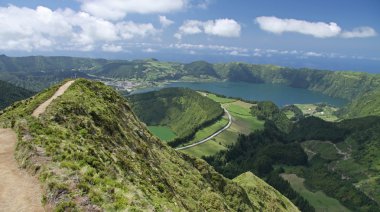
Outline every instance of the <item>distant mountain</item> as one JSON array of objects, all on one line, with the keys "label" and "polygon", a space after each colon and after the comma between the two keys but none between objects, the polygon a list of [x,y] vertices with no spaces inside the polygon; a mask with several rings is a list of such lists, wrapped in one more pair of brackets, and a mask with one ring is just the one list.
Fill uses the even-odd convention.
[{"label": "distant mountain", "polygon": [[21,88],[6,82],[0,80],[0,110],[1,110],[15,102],[21,100],[25,99],[33,95],[35,93],[34,92]]},{"label": "distant mountain", "polygon": [[78,58],[74,57],[47,57],[41,56],[19,57],[8,57],[4,55],[0,55],[0,80],[3,80],[32,91],[39,91],[61,81],[66,78],[83,77],[90,78],[87,74],[88,72],[97,68],[107,63],[107,60],[101,59]]},{"label": "distant mountain", "polygon": [[0,80],[5,80],[17,85],[31,90],[38,91],[62,80],[68,77],[104,77],[140,81],[145,81],[156,82],[170,80],[189,80],[193,81],[202,80],[219,80],[240,81],[252,83],[265,83],[282,84],[298,88],[302,88],[323,93],[330,96],[346,99],[350,101],[366,93],[380,88],[380,75],[357,72],[346,72],[342,71],[338,72],[301,68],[293,68],[270,65],[259,65],[237,62],[214,64],[208,63],[204,61],[197,61],[187,64],[167,62],[161,62],[154,59],[126,61],[128,60],[112,60],[65,57],[43,57],[39,56],[29,57],[8,57],[3,54],[0,58]]},{"label": "distant mountain", "polygon": [[170,143],[175,146],[192,138],[196,131],[205,126],[211,124],[220,118],[224,113],[224,111],[219,104],[191,89],[179,88],[166,88],[161,90],[129,96],[128,99],[131,105],[132,109],[141,120],[148,125],[152,125],[167,126],[173,130],[177,136],[175,140]]},{"label": "distant mountain", "polygon": [[113,211],[127,210],[134,211],[262,211],[269,208],[275,211],[297,211],[298,209],[279,193],[257,178],[250,176],[249,182],[241,180],[232,181],[219,174],[203,160],[190,157],[169,147],[150,133],[134,114],[126,100],[111,88],[100,83],[79,79],[68,88],[64,94],[53,101],[39,118],[31,117],[31,113],[35,108],[54,94],[59,84],[25,101],[5,110],[0,117],[0,127],[14,127],[20,139],[16,151],[16,158],[21,166],[38,175],[44,191],[43,203],[56,210]]}]

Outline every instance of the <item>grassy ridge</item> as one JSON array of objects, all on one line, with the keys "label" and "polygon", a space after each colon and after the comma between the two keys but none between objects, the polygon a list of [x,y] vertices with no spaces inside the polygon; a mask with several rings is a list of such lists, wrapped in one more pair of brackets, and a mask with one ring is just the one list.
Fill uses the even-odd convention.
[{"label": "grassy ridge", "polygon": [[[13,126],[19,136],[16,152],[16,157],[21,166],[38,175],[45,192],[43,203],[58,211],[71,210],[82,210],[86,211],[101,210],[114,211],[119,210],[144,211],[148,210],[167,211],[258,211],[257,205],[265,206],[270,203],[264,197],[269,194],[265,191],[252,202],[242,187],[218,174],[204,161],[187,156],[173,150],[150,134],[143,123],[139,122],[124,98],[112,89],[100,83],[96,83],[85,80],[77,80],[67,91],[50,105],[45,113],[38,119],[30,116],[32,110],[55,92],[58,87],[54,87],[30,99],[19,103],[13,108],[9,108],[0,118],[0,124],[8,126]],[[280,208],[284,199],[280,194],[276,193]]]},{"label": "grassy ridge", "polygon": [[247,172],[240,175],[233,179],[233,181],[246,188],[249,197],[253,203],[257,203],[257,197],[265,196],[265,198],[271,203],[267,205],[257,205],[260,211],[277,211],[280,204],[280,210],[287,211],[293,211],[291,212],[299,211],[299,209],[295,207],[287,198],[279,199],[277,197],[281,194],[271,186],[267,184],[262,180],[250,172]]}]

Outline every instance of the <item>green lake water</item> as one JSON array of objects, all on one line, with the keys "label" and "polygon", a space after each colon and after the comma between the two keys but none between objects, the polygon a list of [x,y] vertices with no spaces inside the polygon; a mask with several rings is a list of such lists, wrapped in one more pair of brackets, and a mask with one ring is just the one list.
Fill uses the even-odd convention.
[{"label": "green lake water", "polygon": [[166,84],[162,87],[155,87],[138,90],[132,93],[141,93],[160,89],[164,87],[184,87],[196,90],[203,90],[231,97],[237,97],[249,100],[257,100],[261,101],[265,100],[269,100],[281,106],[292,104],[320,103],[322,102],[337,106],[342,106],[346,104],[348,100],[330,97],[321,93],[298,88],[293,88],[288,86],[275,84],[258,84],[239,82],[174,82]]}]

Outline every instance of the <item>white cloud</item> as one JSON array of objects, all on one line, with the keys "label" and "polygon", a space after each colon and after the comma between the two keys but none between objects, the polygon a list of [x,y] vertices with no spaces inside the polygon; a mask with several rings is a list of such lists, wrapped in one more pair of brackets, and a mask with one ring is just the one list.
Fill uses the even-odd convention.
[{"label": "white cloud", "polygon": [[218,19],[214,21],[207,21],[204,26],[204,30],[206,34],[217,35],[217,36],[228,37],[238,37],[240,36],[241,26],[235,20],[231,19]]},{"label": "white cloud", "polygon": [[250,55],[248,54],[239,52],[239,51],[234,50],[230,52],[229,55],[236,56],[240,56],[247,57]]},{"label": "white cloud", "polygon": [[337,36],[341,32],[341,28],[337,24],[333,22],[328,23],[320,22],[310,22],[302,20],[292,19],[282,19],[272,16],[262,16],[256,18],[256,21],[259,25],[261,29],[269,32],[277,34],[281,34],[285,32],[295,32],[308,35],[311,35],[318,38],[324,38]]},{"label": "white cloud", "polygon": [[203,22],[196,20],[186,20],[182,26],[180,26],[179,31],[180,34],[198,34],[203,32],[203,28],[204,22]]},{"label": "white cloud", "polygon": [[202,0],[195,4],[195,7],[202,9],[207,9],[210,4],[213,3],[213,0]]},{"label": "white cloud", "polygon": [[62,9],[52,10],[48,8],[40,6],[34,9],[23,7],[10,6],[6,7],[0,7],[0,41],[0,50],[21,50],[25,51],[40,50],[74,50],[87,51],[94,50],[96,47],[105,43],[111,43],[117,41],[121,41],[137,37],[145,37],[155,35],[159,31],[151,23],[142,24],[131,22],[112,22],[96,17],[84,12],[76,12],[70,9]]},{"label": "white cloud", "polygon": [[239,37],[241,32],[241,27],[239,23],[232,19],[218,19],[214,20],[210,20],[202,22],[203,21],[195,20],[186,20],[180,27],[178,31],[174,36],[178,39],[181,39],[183,35],[188,35],[204,33],[209,35],[213,35],[223,37]]},{"label": "white cloud", "polygon": [[159,32],[158,31],[151,23],[145,24],[137,24],[131,21],[127,22],[121,22],[116,24],[116,26],[119,32],[121,37],[124,39],[130,39],[135,37],[136,36],[144,37],[152,35],[154,35]]},{"label": "white cloud", "polygon": [[175,44],[170,44],[169,46],[170,48],[185,49],[205,50],[223,51],[228,52],[234,51],[241,52],[248,52],[248,49],[239,47],[232,46],[216,45],[195,44],[183,43],[177,43]]},{"label": "white cloud", "polygon": [[142,14],[157,13],[164,13],[181,10],[187,6],[187,0],[94,0],[90,1],[86,0],[79,0],[82,2],[81,7],[82,10],[91,14],[95,16],[110,20],[118,20],[123,18],[129,13],[138,13]]},{"label": "white cloud", "polygon": [[344,38],[361,38],[372,37],[377,35],[376,31],[372,28],[367,26],[354,28],[352,31],[342,31],[341,27],[337,24],[333,22],[328,23],[322,22],[309,22],[304,20],[290,19],[282,19],[272,16],[262,16],[255,19],[255,20],[259,25],[262,30],[277,34],[281,34],[285,32],[292,32],[304,34],[313,36],[319,38],[335,37],[340,36]]},{"label": "white cloud", "polygon": [[152,53],[157,52],[157,50],[152,48],[145,48],[147,49],[143,49],[142,51],[148,53]]},{"label": "white cloud", "polygon": [[159,22],[161,23],[162,27],[167,27],[173,24],[175,22],[169,19],[165,16],[159,16]]},{"label": "white cloud", "polygon": [[303,55],[307,56],[318,57],[320,57],[324,55],[322,53],[312,52],[307,52]]},{"label": "white cloud", "polygon": [[351,31],[346,31],[342,32],[341,36],[344,38],[361,38],[372,37],[377,35],[376,31],[373,28],[369,27],[357,27],[359,28],[355,28]]},{"label": "white cloud", "polygon": [[123,51],[123,50],[122,46],[118,45],[110,44],[105,44],[102,46],[102,50],[106,52],[119,52]]}]

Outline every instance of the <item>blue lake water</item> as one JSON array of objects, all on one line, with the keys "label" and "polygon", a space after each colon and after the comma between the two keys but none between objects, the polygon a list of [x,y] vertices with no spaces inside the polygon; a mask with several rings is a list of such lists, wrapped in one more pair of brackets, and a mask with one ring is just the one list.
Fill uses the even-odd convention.
[{"label": "blue lake water", "polygon": [[269,100],[280,106],[292,104],[320,103],[322,102],[337,106],[342,106],[346,104],[348,100],[330,97],[321,93],[298,88],[294,88],[283,85],[273,84],[256,84],[240,82],[173,82],[167,84],[162,87],[154,87],[137,90],[132,94],[147,92],[161,89],[165,87],[184,87],[196,90],[203,90],[231,97],[237,97],[249,100],[259,100],[257,101]]}]

